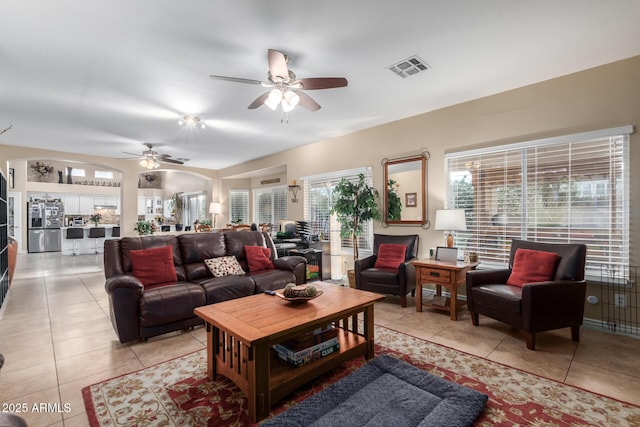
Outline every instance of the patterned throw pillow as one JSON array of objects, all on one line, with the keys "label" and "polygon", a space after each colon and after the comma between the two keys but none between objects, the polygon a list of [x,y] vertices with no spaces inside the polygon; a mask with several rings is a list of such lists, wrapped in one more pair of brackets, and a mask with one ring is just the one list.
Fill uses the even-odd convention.
[{"label": "patterned throw pillow", "polygon": [[245,273],[235,256],[223,256],[225,257],[220,257],[208,259],[204,261],[214,277],[221,277],[231,275],[244,275]]}]

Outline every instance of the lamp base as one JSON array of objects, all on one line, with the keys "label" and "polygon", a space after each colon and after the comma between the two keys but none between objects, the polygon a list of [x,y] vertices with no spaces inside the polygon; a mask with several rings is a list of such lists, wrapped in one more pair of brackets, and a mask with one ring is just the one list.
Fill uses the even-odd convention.
[{"label": "lamp base", "polygon": [[448,248],[453,248],[454,246],[454,238],[452,233],[450,233],[447,235],[446,242]]}]

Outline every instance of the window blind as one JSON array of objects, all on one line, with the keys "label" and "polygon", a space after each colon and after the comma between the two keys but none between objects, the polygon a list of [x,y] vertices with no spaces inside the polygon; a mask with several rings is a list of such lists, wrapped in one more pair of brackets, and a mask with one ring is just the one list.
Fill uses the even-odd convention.
[{"label": "window blind", "polygon": [[460,247],[478,252],[484,264],[507,265],[511,239],[525,239],[551,243],[587,243],[587,274],[598,275],[602,264],[622,266],[628,265],[629,259],[628,225],[629,221],[628,161],[628,140],[633,127],[617,128],[445,155],[448,180],[447,208],[465,208],[468,231],[458,233],[457,241]]},{"label": "window blind", "polygon": [[277,225],[279,220],[287,220],[288,211],[286,195],[287,197],[287,189],[283,186],[259,189],[254,190],[254,204],[255,208],[254,217],[254,222],[257,224],[262,224],[264,223]]},{"label": "window blind", "polygon": [[229,207],[229,221],[238,222],[242,224],[246,224],[249,223],[249,190],[229,190],[229,198],[230,202]]},{"label": "window blind", "polygon": [[[304,218],[309,224],[312,234],[324,235],[328,238],[330,218],[330,212],[333,206],[332,193],[334,188],[340,181],[343,178],[355,183],[359,178],[359,174],[363,174],[368,184],[372,185],[373,180],[371,167],[353,169],[338,171],[326,174],[303,177],[301,179],[304,183]],[[370,220],[364,227],[364,231],[358,240],[359,249],[367,251],[372,249],[373,236],[373,225]],[[350,238],[346,238],[342,240],[342,248],[351,248],[353,244]]]}]

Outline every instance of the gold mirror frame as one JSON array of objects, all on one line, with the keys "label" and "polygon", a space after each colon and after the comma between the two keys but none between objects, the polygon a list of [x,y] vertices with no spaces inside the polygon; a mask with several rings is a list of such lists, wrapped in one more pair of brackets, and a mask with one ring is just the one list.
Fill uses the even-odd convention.
[{"label": "gold mirror frame", "polygon": [[[382,223],[385,228],[391,225],[418,225],[426,229],[431,225],[427,217],[427,161],[430,156],[427,150],[418,155],[392,159],[383,159],[381,163],[384,171],[383,204],[384,210]],[[390,214],[389,203],[389,184],[391,178],[394,182],[395,203],[400,203],[400,219],[389,219]]]}]

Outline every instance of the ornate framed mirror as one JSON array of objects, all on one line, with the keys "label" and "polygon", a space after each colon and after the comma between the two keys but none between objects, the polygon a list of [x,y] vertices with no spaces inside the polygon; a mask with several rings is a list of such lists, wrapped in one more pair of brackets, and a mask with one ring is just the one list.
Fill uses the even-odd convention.
[{"label": "ornate framed mirror", "polygon": [[384,196],[383,203],[384,208],[383,219],[383,226],[396,225],[419,225],[425,228],[429,228],[430,223],[427,217],[427,161],[430,155],[426,150],[418,155],[392,159],[382,159],[382,164],[384,172],[384,182],[386,187],[383,191]]}]

